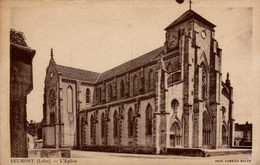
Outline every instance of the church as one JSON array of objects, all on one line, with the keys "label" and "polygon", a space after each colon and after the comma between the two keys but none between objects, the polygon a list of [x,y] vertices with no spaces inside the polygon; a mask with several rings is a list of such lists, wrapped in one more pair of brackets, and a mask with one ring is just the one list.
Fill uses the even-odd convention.
[{"label": "church", "polygon": [[96,151],[163,154],[172,148],[195,148],[210,149],[231,148],[233,143],[234,126],[233,109],[233,90],[229,77],[222,75],[222,52],[215,37],[215,25],[192,10],[188,10],[165,28],[165,41],[162,46],[102,73],[73,68],[56,64],[52,50],[49,64],[46,70],[43,111],[43,148],[56,148],[69,147],[75,149]]}]

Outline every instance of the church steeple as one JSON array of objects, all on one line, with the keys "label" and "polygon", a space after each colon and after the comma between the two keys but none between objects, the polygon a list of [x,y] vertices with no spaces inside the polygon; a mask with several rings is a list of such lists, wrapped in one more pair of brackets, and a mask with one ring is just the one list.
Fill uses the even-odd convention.
[{"label": "church steeple", "polygon": [[50,53],[51,59],[53,59],[53,48],[51,48],[51,53],[50,51],[51,55]]}]

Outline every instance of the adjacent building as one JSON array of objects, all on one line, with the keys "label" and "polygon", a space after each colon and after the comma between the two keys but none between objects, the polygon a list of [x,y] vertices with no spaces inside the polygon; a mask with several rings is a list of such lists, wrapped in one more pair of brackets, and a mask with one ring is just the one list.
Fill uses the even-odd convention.
[{"label": "adjacent building", "polygon": [[192,10],[190,9],[165,28],[165,42],[159,47],[135,59],[129,61],[104,72],[100,73],[73,68],[60,65],[55,62],[52,50],[49,65],[46,70],[43,111],[44,115],[43,124],[43,147],[68,147],[86,150],[146,153],[166,153],[168,148],[207,148],[214,149],[231,147],[233,143],[234,120],[233,115],[233,90],[228,74],[222,82],[222,52],[215,37],[215,25]]},{"label": "adjacent building", "polygon": [[243,124],[235,123],[234,141],[234,145],[235,147],[246,146],[252,146],[252,123],[245,122],[247,123]]}]

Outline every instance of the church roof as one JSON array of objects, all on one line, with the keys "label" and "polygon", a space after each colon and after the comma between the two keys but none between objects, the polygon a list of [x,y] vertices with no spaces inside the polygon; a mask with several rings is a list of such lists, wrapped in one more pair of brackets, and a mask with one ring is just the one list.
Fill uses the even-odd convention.
[{"label": "church roof", "polygon": [[62,74],[62,76],[67,78],[84,81],[92,83],[96,83],[101,82],[105,80],[129,71],[147,64],[151,62],[164,50],[164,46],[162,46],[158,48],[141,56],[129,61],[122,64],[118,66],[104,72],[100,74],[100,73],[89,71],[84,70],[70,67],[59,65],[56,64],[56,68],[58,72]]},{"label": "church roof", "polygon": [[129,71],[147,64],[153,61],[165,48],[166,47],[162,46],[154,50],[134,59],[124,63],[118,66],[106,71],[101,74],[97,82],[101,82],[105,80]]},{"label": "church roof", "polygon": [[100,73],[89,71],[84,70],[70,67],[58,65],[56,65],[56,68],[58,72],[62,74],[63,77],[71,78],[72,79],[84,81],[92,83],[95,83],[97,80],[100,74]]},{"label": "church roof", "polygon": [[213,28],[216,26],[198,14],[192,10],[188,10],[168,26],[164,29],[166,30],[171,27],[178,24],[183,22],[189,19],[189,18],[193,18],[206,24],[212,27]]}]

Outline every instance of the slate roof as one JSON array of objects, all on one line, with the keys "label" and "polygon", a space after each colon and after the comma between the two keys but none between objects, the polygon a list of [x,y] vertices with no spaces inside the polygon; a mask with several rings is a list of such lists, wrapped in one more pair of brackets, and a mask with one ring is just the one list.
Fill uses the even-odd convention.
[{"label": "slate roof", "polygon": [[97,82],[101,82],[107,79],[121,74],[129,71],[147,64],[151,62],[164,50],[164,46],[163,46],[156,49],[141,56],[129,61],[122,64],[116,67],[106,71],[102,73],[101,74]]},{"label": "slate roof", "polygon": [[147,64],[151,62],[164,50],[164,46],[162,46],[158,48],[141,56],[129,61],[122,64],[118,66],[104,72],[100,74],[100,73],[89,71],[84,70],[70,67],[59,65],[56,64],[56,68],[58,72],[62,74],[63,77],[66,77],[72,79],[79,80],[92,83],[96,83],[101,82],[105,80],[129,71]]},{"label": "slate roof", "polygon": [[84,70],[70,67],[58,65],[56,65],[56,68],[58,72],[62,74],[63,77],[65,77],[77,80],[85,81],[91,83],[95,83],[97,80],[100,74],[100,73],[89,71]]},{"label": "slate roof", "polygon": [[206,24],[207,24],[213,28],[216,26],[198,14],[192,10],[188,10],[168,26],[164,29],[166,30],[171,27],[187,20],[190,18],[193,18],[202,22]]}]

